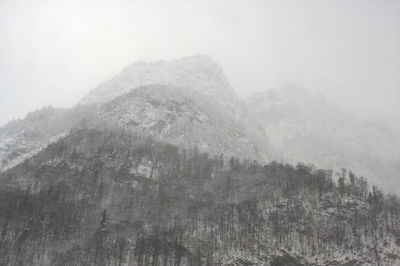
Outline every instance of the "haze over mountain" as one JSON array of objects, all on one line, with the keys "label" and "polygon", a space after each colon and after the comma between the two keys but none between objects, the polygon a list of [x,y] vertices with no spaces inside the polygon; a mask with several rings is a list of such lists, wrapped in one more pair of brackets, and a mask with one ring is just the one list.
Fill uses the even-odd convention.
[{"label": "haze over mountain", "polygon": [[262,1],[226,0],[55,0],[0,0],[0,266],[318,266],[400,266],[400,0],[355,0],[351,1],[279,0]]},{"label": "haze over mountain", "polygon": [[293,163],[302,162],[312,163],[320,167],[339,170],[341,168],[349,169],[394,192],[399,192],[397,189],[400,175],[399,168],[394,165],[399,159],[400,142],[398,137],[382,124],[370,121],[338,104],[333,103],[321,95],[315,95],[303,88],[292,84],[285,87],[271,89],[262,93],[258,93],[245,100],[251,112],[263,127],[273,147],[282,152],[285,161]]},{"label": "haze over mountain", "polygon": [[396,196],[386,194],[374,185],[379,184],[385,191],[398,193],[400,166],[399,141],[389,130],[304,89],[294,85],[268,90],[245,99],[239,98],[217,63],[208,55],[197,55],[169,61],[138,62],[124,68],[122,72],[93,90],[73,107],[68,109],[48,107],[29,113],[25,119],[10,122],[0,129],[0,265],[159,265],[377,265],[394,265],[400,263],[400,245],[399,236],[400,202]]},{"label": "haze over mountain", "polygon": [[398,0],[377,1],[373,0],[337,1],[272,1],[214,0],[192,1],[171,0],[167,2],[157,0],[135,1],[127,0],[113,1],[63,0],[51,1],[3,0],[0,4],[0,32],[3,37],[0,46],[0,126],[14,118],[23,118],[27,112],[48,105],[70,107],[74,105],[93,88],[119,72],[121,68],[137,60],[156,61],[160,59],[169,60],[194,54],[199,52],[209,54],[221,65],[227,77],[240,96],[247,97],[255,92],[295,82],[315,93],[320,93],[369,119],[386,120],[379,117],[391,116],[389,125],[400,124],[399,90],[400,76],[400,5]]},{"label": "haze over mountain", "polygon": [[[72,128],[84,123],[91,126],[108,123],[113,123],[121,127],[132,128],[153,134],[158,138],[169,141],[183,147],[197,147],[212,154],[230,156],[237,154],[250,159],[256,159],[266,162],[269,152],[268,141],[261,129],[252,122],[244,104],[238,97],[218,66],[209,56],[199,55],[178,60],[150,63],[138,62],[124,69],[121,73],[92,91],[76,106],[68,110],[45,109],[32,114],[22,121],[11,122],[1,129],[0,140],[1,168],[6,168],[12,166],[43,148],[58,136],[65,134]],[[55,116],[59,118],[53,122]]]},{"label": "haze over mountain", "polygon": [[0,130],[0,140],[1,169],[5,169],[15,165],[38,151],[61,136],[67,134],[68,130],[84,123],[93,127],[108,123],[114,123],[119,126],[142,131],[185,148],[197,147],[214,155],[224,154],[228,158],[235,155],[264,162],[268,160],[284,160],[291,163],[304,162],[327,168],[338,169],[343,168],[350,169],[391,191],[398,192],[395,188],[398,183],[399,141],[388,129],[381,125],[369,121],[320,96],[315,96],[306,90],[294,85],[268,90],[263,93],[258,93],[244,101],[238,97],[216,62],[206,55],[197,55],[176,60],[152,62],[137,62],[123,69],[122,72],[93,90],[73,108],[65,110],[49,108],[30,114],[26,119],[9,123]]}]

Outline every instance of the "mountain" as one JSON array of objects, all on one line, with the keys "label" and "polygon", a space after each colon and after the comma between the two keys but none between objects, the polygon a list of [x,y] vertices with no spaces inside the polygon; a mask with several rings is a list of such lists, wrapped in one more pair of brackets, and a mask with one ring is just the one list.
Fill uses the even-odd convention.
[{"label": "mountain", "polygon": [[265,163],[270,153],[267,137],[258,126],[252,122],[246,107],[243,102],[237,95],[218,65],[210,56],[201,54],[176,60],[153,62],[138,62],[124,68],[120,74],[105,82],[91,92],[80,101],[79,105],[105,105],[99,112],[99,116],[109,121],[116,121],[124,126],[139,128],[153,134],[162,139],[186,148],[197,146],[203,151],[216,155],[223,154],[228,157],[239,154],[245,158],[256,159]]},{"label": "mountain", "polygon": [[356,172],[367,177],[374,183],[382,185],[387,190],[398,193],[397,187],[400,183],[398,179],[400,172],[393,166],[393,162],[399,159],[398,152],[400,148],[399,140],[384,126],[367,120],[337,104],[332,103],[321,96],[315,95],[304,89],[294,85],[269,90],[254,95],[247,99],[247,106],[268,135],[272,148],[281,151],[285,161],[293,163],[302,162],[311,163],[320,167],[339,170],[341,168],[351,169]]},{"label": "mountain", "polygon": [[216,62],[206,55],[198,55],[175,60],[152,62],[138,62],[126,67],[119,74],[88,93],[74,108],[66,109],[46,108],[29,114],[25,119],[12,122],[0,129],[0,170],[8,169],[36,153],[62,136],[66,135],[70,129],[83,126],[93,128],[104,127],[111,124],[122,128],[139,129],[160,139],[185,148],[196,147],[215,156],[222,154],[227,158],[240,154],[244,158],[254,159],[264,163],[273,159],[292,163],[303,162],[337,170],[341,168],[350,169],[370,179],[373,183],[382,184],[387,191],[397,192],[399,171],[398,162],[399,141],[384,126],[370,122],[336,104],[330,102],[323,97],[314,95],[304,89],[292,85],[256,94],[244,101],[238,97]]},{"label": "mountain", "polygon": [[17,164],[40,150],[75,127],[96,127],[113,124],[114,126],[140,129],[159,138],[186,148],[195,146],[216,156],[223,154],[226,158],[240,153],[244,157],[266,162],[270,153],[267,138],[260,128],[252,123],[246,108],[225,77],[221,69],[209,56],[199,55],[175,60],[146,63],[139,62],[125,68],[121,73],[92,91],[79,102],[75,107],[63,110],[48,108],[31,113],[25,119],[12,122],[0,129],[0,170],[4,170]]},{"label": "mountain", "polygon": [[0,130],[0,265],[94,265],[98,266],[153,265],[247,265],[400,265],[400,201],[397,196],[383,193],[374,183],[384,184],[388,192],[397,182],[395,176],[400,170],[397,141],[388,130],[303,89],[290,86],[257,94],[244,101],[239,98],[216,63],[208,56],[198,55],[177,60],[154,62],[139,62],[127,67],[118,75],[96,88],[71,109],[45,108],[28,114],[25,119],[10,122]]}]

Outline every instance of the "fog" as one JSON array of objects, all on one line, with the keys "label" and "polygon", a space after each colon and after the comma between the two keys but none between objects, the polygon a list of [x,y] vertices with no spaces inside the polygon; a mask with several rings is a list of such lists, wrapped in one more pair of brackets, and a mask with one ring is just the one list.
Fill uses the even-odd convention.
[{"label": "fog", "polygon": [[400,124],[400,1],[223,1],[50,1],[35,1],[1,0],[0,8],[0,126],[11,119],[23,117],[27,112],[46,105],[68,108],[100,83],[116,74],[125,66],[137,60],[166,60],[201,53],[209,54],[219,63],[239,95],[245,97],[255,92],[293,82],[314,92],[324,94],[327,98],[340,103],[370,118],[386,120],[395,128],[396,123]]}]

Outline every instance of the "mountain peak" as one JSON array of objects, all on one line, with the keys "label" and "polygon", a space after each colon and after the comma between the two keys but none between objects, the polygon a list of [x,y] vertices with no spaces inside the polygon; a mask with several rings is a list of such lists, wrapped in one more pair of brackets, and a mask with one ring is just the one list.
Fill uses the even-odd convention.
[{"label": "mountain peak", "polygon": [[199,90],[206,94],[214,96],[218,99],[233,100],[237,95],[224,75],[222,70],[219,66],[210,56],[201,54],[196,55],[173,60],[150,62],[139,61],[124,68],[121,73],[102,84],[87,95],[80,103],[87,103],[106,102],[120,95],[138,87],[155,84],[164,85],[168,85]]},{"label": "mountain peak", "polygon": [[190,65],[195,65],[199,67],[206,67],[211,69],[215,71],[221,71],[221,69],[216,61],[210,56],[206,54],[199,54],[201,53],[190,56],[183,57],[181,58],[168,60],[146,61],[140,60],[133,63],[125,67],[122,72],[127,71],[132,68],[151,66],[158,65],[183,65],[181,64]]},{"label": "mountain peak", "polygon": [[[200,53],[194,55],[180,58],[181,59],[174,59],[177,61],[184,61],[195,62],[205,64],[212,64],[218,67],[219,67],[217,62],[209,55]],[[174,61],[173,59],[172,61]]]}]

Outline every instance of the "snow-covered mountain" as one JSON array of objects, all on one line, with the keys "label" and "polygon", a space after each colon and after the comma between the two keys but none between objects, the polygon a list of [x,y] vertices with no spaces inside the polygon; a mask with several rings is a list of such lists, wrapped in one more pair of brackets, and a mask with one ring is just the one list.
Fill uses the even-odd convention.
[{"label": "snow-covered mountain", "polygon": [[168,61],[148,62],[137,62],[125,68],[120,74],[105,82],[85,96],[79,105],[102,106],[99,117],[108,121],[116,121],[122,125],[150,132],[165,140],[183,147],[197,147],[212,154],[223,154],[228,157],[239,154],[243,158],[257,159],[265,163],[269,152],[267,136],[252,122],[246,107],[226,78],[218,64],[210,56],[198,54],[194,56]]},{"label": "snow-covered mountain", "polygon": [[122,72],[93,90],[73,108],[63,110],[48,108],[29,114],[25,119],[12,122],[0,129],[0,170],[6,169],[31,156],[73,128],[85,126],[93,128],[111,125],[151,134],[157,138],[186,148],[195,146],[214,155],[224,154],[227,158],[233,155],[265,162],[271,159],[293,163],[302,162],[315,164],[319,167],[338,169],[348,168],[393,191],[398,183],[399,170],[398,141],[386,128],[378,124],[367,121],[356,114],[296,86],[289,86],[258,93],[244,101],[238,97],[219,66],[209,56],[197,55],[176,60],[153,62],[137,62],[125,68]]},{"label": "snow-covered mountain", "polygon": [[[373,184],[378,184],[387,190],[397,192],[400,164],[398,140],[388,130],[303,89],[289,86],[256,94],[245,101],[239,98],[216,63],[210,57],[199,55],[178,60],[133,64],[91,92],[72,109],[45,108],[31,113],[24,119],[11,122],[0,130],[0,265],[271,265],[398,265],[400,260],[399,220],[400,202],[396,196],[385,194]],[[342,171],[335,177],[332,170],[320,168],[347,168],[353,171]],[[307,164],[289,165],[300,161]]]},{"label": "snow-covered mountain", "polygon": [[382,125],[369,121],[337,104],[331,103],[322,96],[313,94],[306,90],[295,85],[289,85],[284,87],[269,90],[254,95],[247,99],[247,105],[264,129],[269,138],[271,145],[276,149],[282,152],[285,161],[293,163],[302,162],[315,164],[319,167],[336,169],[343,168],[351,169],[360,175],[364,175],[374,182],[383,186],[393,191],[399,183],[399,171],[392,166],[393,162],[399,158],[399,143],[395,136],[386,128]]},{"label": "snow-covered mountain", "polygon": [[266,162],[268,152],[268,141],[262,130],[251,122],[245,106],[227,80],[219,66],[209,56],[197,55],[176,60],[145,63],[139,62],[125,68],[121,73],[92,91],[86,96],[73,108],[66,110],[61,110],[50,108],[34,112],[22,120],[15,121],[8,124],[0,130],[0,171],[13,166],[36,153],[59,137],[66,134],[70,128],[85,126],[96,127],[114,123],[118,126],[136,130],[144,130],[158,138],[168,141],[183,147],[192,147],[196,146],[201,150],[209,152],[215,155],[223,154],[227,157],[235,155]]}]

